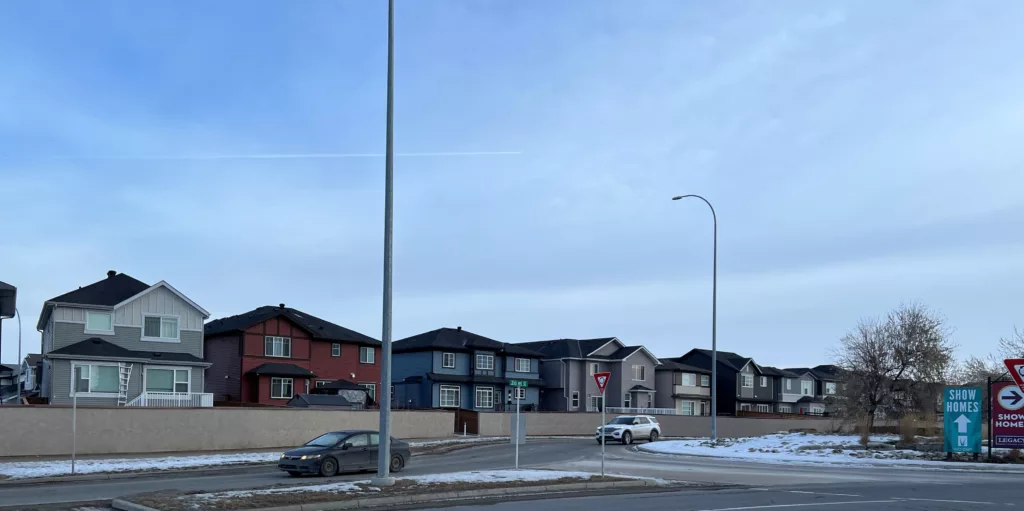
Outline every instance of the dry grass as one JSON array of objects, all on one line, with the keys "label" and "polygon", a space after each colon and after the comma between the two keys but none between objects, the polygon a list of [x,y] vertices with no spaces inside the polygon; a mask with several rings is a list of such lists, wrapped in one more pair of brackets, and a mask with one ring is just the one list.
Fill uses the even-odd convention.
[{"label": "dry grass", "polygon": [[1020,456],[1021,454],[1019,449],[1013,449],[1009,452],[1008,457],[1012,462],[1016,462],[1020,460]]},{"label": "dry grass", "polygon": [[870,441],[870,429],[869,423],[865,418],[857,422],[856,431],[859,437],[859,441],[860,445],[866,447]]}]

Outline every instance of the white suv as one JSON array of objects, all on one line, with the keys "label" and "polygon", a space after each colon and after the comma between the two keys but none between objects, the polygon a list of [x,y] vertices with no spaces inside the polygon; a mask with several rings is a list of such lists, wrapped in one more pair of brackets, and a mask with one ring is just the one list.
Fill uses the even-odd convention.
[{"label": "white suv", "polygon": [[595,436],[598,444],[609,440],[618,441],[624,444],[630,444],[636,439],[644,439],[652,442],[657,441],[661,433],[661,427],[656,417],[643,415],[636,416],[621,416],[617,417],[604,426],[596,429]]}]

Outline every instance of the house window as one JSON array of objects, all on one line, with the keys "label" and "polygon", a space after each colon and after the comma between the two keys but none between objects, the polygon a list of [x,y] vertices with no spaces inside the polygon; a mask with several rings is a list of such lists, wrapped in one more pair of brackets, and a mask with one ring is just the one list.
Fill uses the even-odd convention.
[{"label": "house window", "polygon": [[76,393],[97,394],[119,394],[119,366],[106,364],[72,364],[73,385],[70,393],[73,397]]},{"label": "house window", "polygon": [[186,393],[190,392],[190,380],[191,370],[187,369],[147,367],[145,374],[146,385],[145,390],[149,392],[180,393]]},{"label": "house window", "polygon": [[365,364],[375,364],[375,352],[373,347],[360,347],[360,363]]},{"label": "house window", "polygon": [[600,372],[598,363],[594,363],[590,364],[590,375],[592,376]]},{"label": "house window", "polygon": [[359,385],[365,388],[371,400],[376,401],[376,384],[372,383],[360,383]]},{"label": "house window", "polygon": [[112,313],[106,312],[100,312],[86,311],[85,314],[86,323],[85,328],[86,332],[112,333],[114,331],[112,321]]},{"label": "house window", "polygon": [[575,410],[579,408],[580,400],[580,396],[578,391],[573,391],[571,395],[571,408]]},{"label": "house window", "polygon": [[682,386],[696,386],[696,375],[689,373],[682,373]]},{"label": "house window", "polygon": [[456,357],[455,353],[442,353],[442,368],[446,368],[453,369],[456,367]]},{"label": "house window", "polygon": [[781,403],[778,407],[780,413],[792,413],[792,406],[790,405],[783,405]]},{"label": "house window", "polygon": [[745,403],[741,403],[743,404],[740,404],[740,411],[750,411],[751,407],[750,404]]},{"label": "house window", "polygon": [[808,396],[813,395],[813,381],[801,380],[801,394]]},{"label": "house window", "polygon": [[768,386],[768,378],[764,376],[761,376],[760,379],[760,386],[764,388]]},{"label": "house window", "polygon": [[290,358],[291,356],[291,338],[275,336],[265,336],[265,356],[275,357]]},{"label": "house window", "polygon": [[476,368],[480,370],[494,370],[494,355],[478,354],[476,357]]},{"label": "house window", "polygon": [[623,400],[623,404],[625,408],[630,408],[631,406],[631,395],[627,392],[624,396]]},{"label": "house window", "polygon": [[825,385],[825,393],[831,395],[836,393],[836,383],[834,382],[826,382]]},{"label": "house window", "polygon": [[700,415],[703,416],[709,416],[710,414],[710,404],[709,402],[701,401],[700,406]]},{"label": "house window", "polygon": [[475,406],[479,409],[489,409],[493,408],[493,387],[476,387],[475,394]]},{"label": "house window", "polygon": [[787,391],[791,391],[792,389],[792,384],[793,380],[791,379],[785,379],[786,385],[786,389]]},{"label": "house window", "polygon": [[706,375],[701,375],[700,384],[703,387],[709,387],[710,385],[710,376]]},{"label": "house window", "polygon": [[521,401],[526,399],[526,389],[521,387],[516,387],[514,393],[513,398]]},{"label": "house window", "polygon": [[531,372],[531,363],[530,359],[522,358],[515,358],[515,372],[520,373],[527,373]]},{"label": "house window", "polygon": [[440,407],[455,408],[460,407],[460,387],[458,386],[441,385],[440,390],[439,403]]},{"label": "house window", "polygon": [[324,386],[328,384],[330,382],[326,381],[318,380],[314,383],[315,388],[319,388]]},{"label": "house window", "polygon": [[633,381],[645,381],[645,366],[641,365],[633,365],[632,367],[633,377]]},{"label": "house window", "polygon": [[742,388],[753,388],[754,382],[754,376],[750,374],[742,374]]},{"label": "house window", "polygon": [[341,355],[341,345],[338,343],[333,343],[331,346],[331,356],[334,357],[340,357]]},{"label": "house window", "polygon": [[589,395],[590,404],[589,411],[601,411],[603,407],[603,396],[597,395],[599,396]]},{"label": "house window", "polygon": [[293,378],[285,378],[271,377],[271,399],[291,399],[293,396]]},{"label": "house window", "polygon": [[772,410],[771,409],[770,405],[766,404],[758,404],[757,407],[757,411],[763,413],[768,413]]},{"label": "house window", "polygon": [[142,337],[146,340],[179,340],[178,327],[178,318],[172,317],[150,316],[145,316],[144,319],[143,333]]},{"label": "house window", "polygon": [[680,404],[680,415],[695,415],[695,403],[692,401],[682,401]]}]

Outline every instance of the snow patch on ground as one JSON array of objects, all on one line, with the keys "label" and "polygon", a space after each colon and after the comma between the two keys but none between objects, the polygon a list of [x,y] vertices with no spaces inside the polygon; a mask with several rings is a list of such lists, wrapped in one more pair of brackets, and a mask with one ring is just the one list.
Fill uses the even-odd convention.
[{"label": "snow patch on ground", "polygon": [[[215,468],[221,466],[242,464],[276,462],[280,456],[280,452],[263,452],[259,453],[243,453],[185,456],[176,456],[153,458],[102,459],[78,460],[75,464],[75,474],[86,474],[185,469],[201,467]],[[71,461],[15,462],[0,463],[0,478],[19,479],[71,475]]]},{"label": "snow patch on ground", "polygon": [[484,442],[506,441],[510,440],[510,437],[461,437],[441,440],[421,441],[408,442],[411,448],[417,448],[432,447],[459,444],[468,444]]},{"label": "snow patch on ground", "polygon": [[[713,445],[706,439],[667,441],[644,444],[637,447],[641,451],[664,454],[705,456],[746,460],[765,463],[802,462],[856,464],[942,465],[953,469],[949,463],[937,459],[945,454],[895,449],[886,450],[861,448],[858,437],[850,435],[825,435],[801,433],[791,433],[732,439],[720,439],[717,445]],[[1010,465],[995,465],[984,463],[957,462],[955,468],[980,467],[1010,469],[1024,468]],[[870,441],[879,443],[894,442],[898,437],[883,435],[872,435]]]}]

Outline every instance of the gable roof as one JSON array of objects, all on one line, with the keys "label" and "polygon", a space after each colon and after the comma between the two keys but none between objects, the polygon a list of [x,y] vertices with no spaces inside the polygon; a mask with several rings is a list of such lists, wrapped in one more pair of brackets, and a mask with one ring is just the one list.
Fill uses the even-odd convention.
[{"label": "gable roof", "polygon": [[663,371],[670,370],[676,372],[691,372],[701,374],[711,374],[711,370],[698,367],[686,364],[670,359],[659,359],[660,365],[656,367],[656,371]]},{"label": "gable roof", "polygon": [[825,364],[816,366],[811,369],[824,379],[838,379],[843,371],[839,366],[831,364]]},{"label": "gable roof", "polygon": [[264,363],[246,372],[246,374],[259,375],[264,375],[290,377],[309,378],[317,376],[312,372],[295,364],[285,363]]},{"label": "gable roof", "polygon": [[50,299],[46,303],[61,303],[112,307],[124,301],[149,289],[151,286],[123,273],[108,274],[107,278]]},{"label": "gable roof", "polygon": [[182,293],[165,281],[161,280],[161,281],[135,295],[126,298],[113,306],[116,309],[127,304],[129,302],[160,288],[165,288],[200,312],[205,318],[209,317],[210,313]]},{"label": "gable roof", "polygon": [[[551,359],[573,358],[577,359],[590,358],[608,360],[619,360],[633,353],[643,346],[624,347],[609,355],[593,355],[593,353],[611,342],[621,342],[617,337],[604,337],[606,338],[583,339],[559,339],[519,343],[517,344],[539,352],[546,358]],[[625,353],[623,357],[618,356]]]},{"label": "gable roof", "polygon": [[242,331],[255,325],[276,317],[281,316],[286,318],[310,334],[316,340],[338,341],[366,345],[378,346],[382,343],[376,339],[298,310],[281,306],[265,306],[237,315],[219,319],[207,323],[204,328],[205,335],[209,336]]},{"label": "gable roof", "polygon": [[487,350],[526,357],[539,358],[543,357],[542,353],[525,346],[500,342],[459,328],[454,329],[450,328],[442,328],[423,333],[394,342],[392,346],[393,353],[397,353],[434,350],[470,351],[477,350]]},{"label": "gable roof", "polygon": [[[718,350],[717,353],[717,359],[718,363],[737,372],[741,371],[744,366],[753,361],[752,359],[732,352]],[[708,360],[708,365],[710,369],[710,360],[712,356],[712,350],[695,348],[675,360],[681,360],[691,354],[698,353],[705,355]],[[761,368],[755,364],[756,367]]]},{"label": "gable roof", "polygon": [[815,379],[821,379],[820,375],[819,375],[813,370],[809,368],[786,368],[785,370],[798,376],[809,375]]},{"label": "gable roof", "polygon": [[770,366],[761,366],[761,371],[763,375],[769,376],[789,378],[795,378],[799,376],[789,371]]},{"label": "gable roof", "polygon": [[24,360],[28,366],[33,367],[41,363],[42,361],[42,354],[28,354]]},{"label": "gable roof", "polygon": [[293,407],[337,407],[341,408],[352,407],[354,404],[344,397],[339,395],[323,394],[297,394],[289,401],[286,406]]}]

